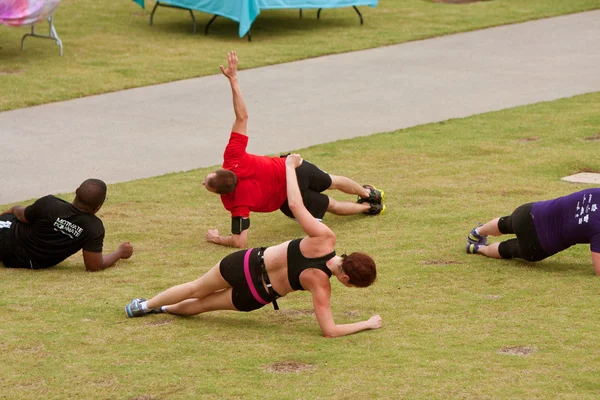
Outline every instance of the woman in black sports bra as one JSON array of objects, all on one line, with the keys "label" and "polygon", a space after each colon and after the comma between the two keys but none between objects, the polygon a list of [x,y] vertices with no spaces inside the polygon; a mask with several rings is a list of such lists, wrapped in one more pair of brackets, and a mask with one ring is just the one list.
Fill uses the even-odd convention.
[{"label": "woman in black sports bra", "polygon": [[124,308],[128,317],[138,317],[146,314],[164,312],[180,315],[195,315],[209,311],[222,310],[252,311],[272,302],[277,310],[276,299],[296,290],[311,291],[315,315],[325,337],[338,337],[369,329],[379,329],[382,325],[382,319],[378,314],[365,321],[339,325],[334,322],[330,306],[331,288],[329,279],[332,275],[347,287],[367,287],[376,280],[376,267],[372,258],[363,253],[337,256],[334,250],[336,236],[330,228],[315,219],[305,208],[297,182],[296,169],[302,162],[302,158],[295,153],[286,158],[286,172],[288,205],[307,236],[266,248],[257,248],[238,251],[227,256],[200,278],[168,289],[149,300],[136,298]]}]

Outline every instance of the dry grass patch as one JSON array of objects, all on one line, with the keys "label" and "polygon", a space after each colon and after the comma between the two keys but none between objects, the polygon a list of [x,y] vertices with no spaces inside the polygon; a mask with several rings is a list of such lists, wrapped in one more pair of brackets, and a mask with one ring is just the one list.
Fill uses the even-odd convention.
[{"label": "dry grass patch", "polygon": [[486,295],[485,298],[489,300],[498,300],[502,298],[503,297],[499,295],[489,294],[490,295]]},{"label": "dry grass patch", "polygon": [[445,265],[462,264],[461,262],[453,260],[425,260],[421,262],[421,264],[426,265]]},{"label": "dry grass patch", "polygon": [[285,373],[298,373],[314,369],[313,365],[300,362],[292,361],[283,361],[281,362],[277,362],[270,364],[266,368],[266,372]]},{"label": "dry grass patch", "polygon": [[584,140],[589,141],[600,141],[600,132],[596,134],[588,137],[585,137]]},{"label": "dry grass patch", "polygon": [[492,1],[490,0],[430,0],[434,3],[453,4],[464,4],[475,3],[485,1]]},{"label": "dry grass patch", "polygon": [[151,321],[145,322],[144,325],[149,326],[161,326],[168,325],[172,323],[172,320],[164,319],[166,320],[161,320]]},{"label": "dry grass patch", "polygon": [[525,346],[509,346],[501,348],[498,352],[500,354],[512,355],[521,356],[527,356],[535,352],[536,351],[533,347]]},{"label": "dry grass patch", "polygon": [[526,143],[538,141],[541,139],[537,137],[527,137],[523,138],[517,139],[517,142],[522,143]]}]

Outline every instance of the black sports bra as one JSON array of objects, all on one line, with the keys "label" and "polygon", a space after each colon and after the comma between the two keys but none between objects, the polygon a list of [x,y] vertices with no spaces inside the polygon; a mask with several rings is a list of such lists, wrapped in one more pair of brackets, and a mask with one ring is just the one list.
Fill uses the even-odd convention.
[{"label": "black sports bra", "polygon": [[302,239],[295,239],[290,242],[287,249],[288,271],[288,279],[291,287],[295,290],[304,290],[299,279],[301,273],[305,270],[311,268],[318,269],[325,272],[330,278],[332,274],[330,269],[326,266],[326,262],[336,255],[335,251],[332,252],[324,256],[316,258],[307,258],[302,255],[299,247]]}]

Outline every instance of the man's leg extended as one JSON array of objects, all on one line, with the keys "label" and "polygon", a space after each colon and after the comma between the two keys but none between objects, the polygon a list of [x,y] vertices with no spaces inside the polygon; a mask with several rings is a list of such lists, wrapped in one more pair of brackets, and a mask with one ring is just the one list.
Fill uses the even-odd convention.
[{"label": "man's leg extended", "polygon": [[360,198],[368,199],[370,191],[353,180],[344,176],[330,175],[332,181],[331,185],[328,189],[333,189],[341,191],[347,194],[352,194],[362,197]]},{"label": "man's leg extended", "polygon": [[338,215],[353,215],[361,213],[367,213],[372,206],[368,203],[359,203],[344,201],[338,201],[330,197],[329,198],[329,204],[327,208],[328,212]]}]

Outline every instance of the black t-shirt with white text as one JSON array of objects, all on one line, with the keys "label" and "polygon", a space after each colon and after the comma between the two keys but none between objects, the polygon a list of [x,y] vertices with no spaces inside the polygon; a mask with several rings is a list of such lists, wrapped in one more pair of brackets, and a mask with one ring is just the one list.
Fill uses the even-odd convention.
[{"label": "black t-shirt with white text", "polygon": [[51,195],[38,199],[34,204],[25,208],[24,215],[29,223],[16,223],[14,229],[15,239],[25,248],[30,259],[40,267],[48,267],[56,265],[81,249],[91,252],[102,252],[105,231],[101,220],[93,214],[81,211],[76,208],[70,203]]}]

